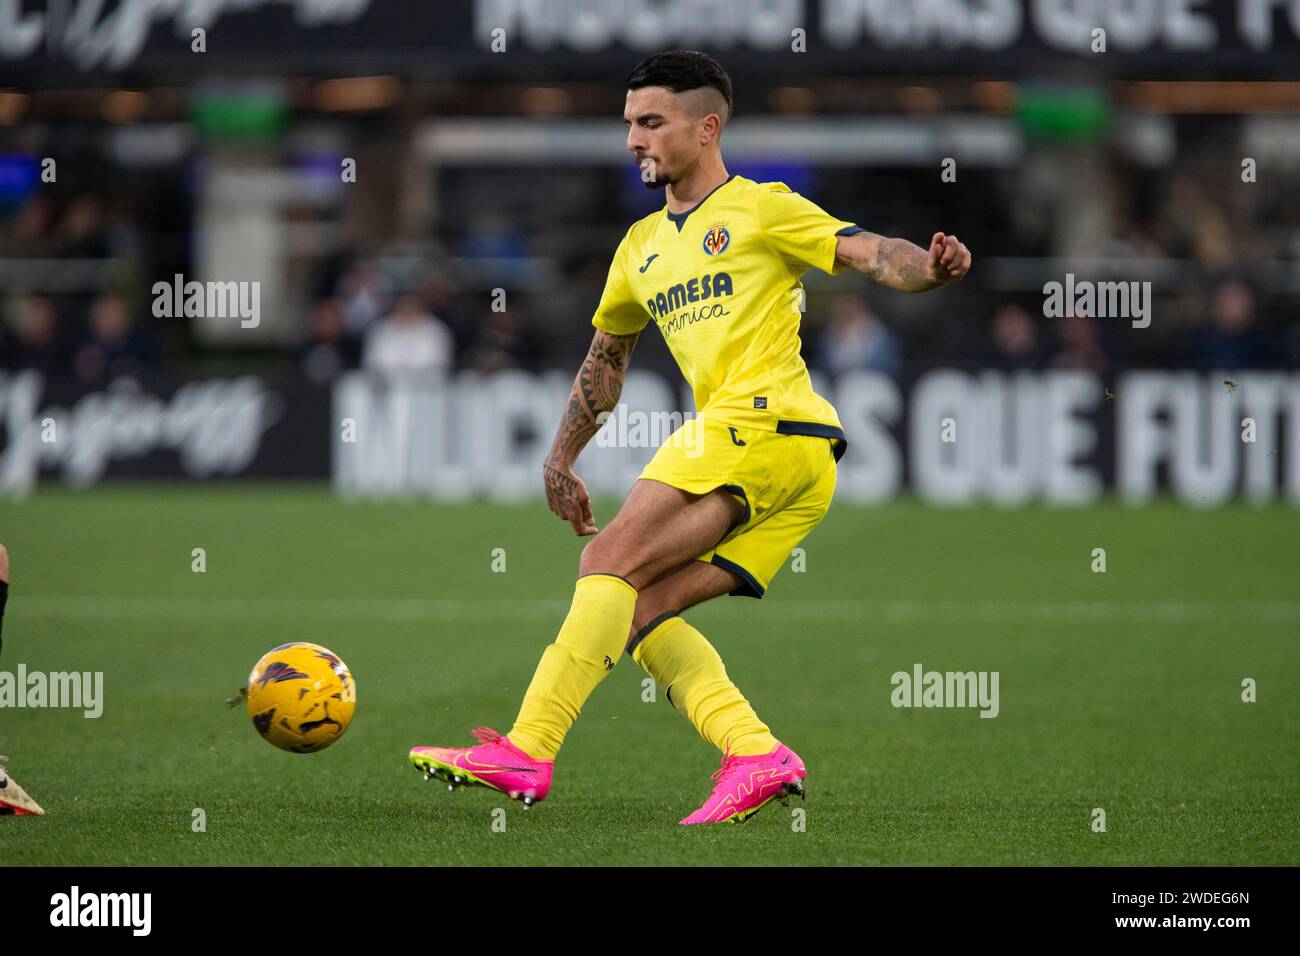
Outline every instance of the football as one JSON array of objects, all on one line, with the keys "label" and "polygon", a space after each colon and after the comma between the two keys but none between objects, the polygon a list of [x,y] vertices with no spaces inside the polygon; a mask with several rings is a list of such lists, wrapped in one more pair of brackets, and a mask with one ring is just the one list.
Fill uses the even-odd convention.
[{"label": "football", "polygon": [[324,749],[339,739],[351,724],[356,702],[356,683],[344,662],[327,648],[312,643],[297,642],[278,646],[263,656],[254,667],[249,677],[247,692],[247,711],[255,727],[262,737],[277,748],[296,753],[310,753]]}]

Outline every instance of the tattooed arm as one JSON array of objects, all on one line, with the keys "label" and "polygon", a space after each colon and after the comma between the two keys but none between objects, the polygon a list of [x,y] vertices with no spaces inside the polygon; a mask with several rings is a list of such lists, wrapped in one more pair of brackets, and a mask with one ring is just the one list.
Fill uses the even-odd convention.
[{"label": "tattooed arm", "polygon": [[960,280],[970,268],[972,254],[955,236],[935,232],[928,251],[905,240],[884,237],[868,232],[861,232],[853,235],[840,237],[837,242],[836,259],[888,287],[902,291],[915,292],[926,291],[947,283]]},{"label": "tattooed arm", "polygon": [[589,535],[597,531],[586,486],[571,469],[578,455],[603,424],[602,413],[612,413],[620,395],[633,347],[640,333],[616,335],[597,329],[587,356],[577,375],[553,444],[544,464],[544,480],[549,508],[558,516],[570,521],[577,535]]}]

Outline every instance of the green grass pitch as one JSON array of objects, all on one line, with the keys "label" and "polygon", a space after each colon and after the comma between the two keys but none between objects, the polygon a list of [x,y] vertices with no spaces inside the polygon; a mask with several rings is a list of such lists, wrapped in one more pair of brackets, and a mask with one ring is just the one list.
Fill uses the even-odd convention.
[{"label": "green grass pitch", "polygon": [[[806,542],[806,572],[784,569],[763,601],[724,597],[686,615],[711,639],[760,715],[809,765],[805,828],[775,802],[741,827],[683,828],[676,823],[706,797],[720,757],[664,699],[642,702],[642,672],[627,656],[589,700],[560,757],[551,797],[530,811],[489,791],[424,784],[405,759],[413,743],[467,744],[477,723],[508,731],[539,656],[564,619],[582,543],[539,502],[515,506],[340,503],[323,487],[134,485],[83,492],[47,491],[0,509],[0,539],[11,549],[14,575],[0,669],[104,671],[104,716],[93,721],[72,710],[0,710],[0,752],[47,817],[0,819],[0,858],[6,865],[210,865],[489,864],[1295,865],[1300,862],[1300,522],[1291,508],[1193,511],[1162,502],[1141,511],[1114,505],[1075,511],[932,510],[908,501],[873,510],[837,506]],[[263,651],[291,639],[323,643],[344,657],[358,680],[358,714],[344,739],[315,756],[283,754],[260,740],[243,711],[225,705]],[[919,662],[930,669],[1000,672],[1000,713],[891,707],[891,674]],[[1106,548],[1107,573],[1091,573],[1092,548]],[[206,549],[207,573],[191,572],[191,549]],[[1245,677],[1257,681],[1257,703],[1240,700]],[[492,572],[493,548],[505,548],[506,573]],[[1105,809],[1106,833],[1092,832],[1093,808]],[[597,502],[597,521],[609,521],[617,502]],[[192,832],[194,809],[206,812],[206,832]],[[504,833],[492,830],[496,807],[506,807]]]}]

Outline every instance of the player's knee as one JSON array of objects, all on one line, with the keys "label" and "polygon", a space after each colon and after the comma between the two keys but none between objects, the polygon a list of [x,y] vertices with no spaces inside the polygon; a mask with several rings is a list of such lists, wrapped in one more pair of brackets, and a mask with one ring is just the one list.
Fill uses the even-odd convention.
[{"label": "player's knee", "polygon": [[609,535],[609,529],[604,529],[588,542],[581,553],[579,565],[579,574],[605,573],[628,577],[631,569],[627,567],[617,537]]},{"label": "player's knee", "polygon": [[599,565],[603,551],[601,540],[603,532],[599,532],[596,536],[586,543],[580,555],[579,564],[579,576],[592,573]]},{"label": "player's knee", "polygon": [[9,555],[4,545],[0,543],[0,581],[9,581]]}]

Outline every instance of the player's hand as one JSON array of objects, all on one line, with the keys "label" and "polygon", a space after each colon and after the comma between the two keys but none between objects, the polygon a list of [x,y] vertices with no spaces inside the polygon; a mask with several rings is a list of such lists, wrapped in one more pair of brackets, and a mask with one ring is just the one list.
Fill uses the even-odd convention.
[{"label": "player's hand", "polygon": [[598,530],[595,524],[591,504],[585,484],[573,471],[571,467],[560,463],[547,461],[544,466],[544,479],[548,504],[553,513],[571,523],[576,534],[580,536],[595,534]]},{"label": "player's hand", "polygon": [[954,236],[936,232],[932,237],[927,265],[927,272],[933,280],[943,283],[958,281],[969,271],[972,257],[967,247]]}]

